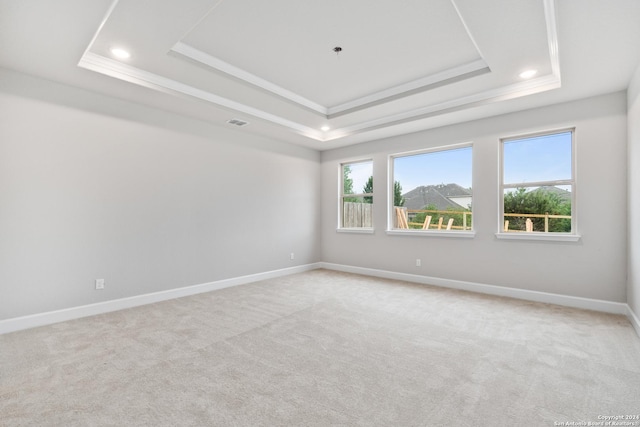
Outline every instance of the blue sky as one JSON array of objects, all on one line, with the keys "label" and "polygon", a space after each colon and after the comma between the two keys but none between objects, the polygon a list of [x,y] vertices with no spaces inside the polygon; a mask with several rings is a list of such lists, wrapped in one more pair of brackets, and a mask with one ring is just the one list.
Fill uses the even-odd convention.
[{"label": "blue sky", "polygon": [[[505,184],[517,184],[530,182],[571,179],[571,131],[563,133],[508,141],[504,143]],[[394,158],[394,180],[401,182],[403,194],[421,185],[431,185],[455,183],[466,188],[472,187],[472,147],[464,147],[456,149],[432,152],[415,155]],[[355,193],[361,192],[367,180],[372,174],[372,162],[352,163],[350,176],[353,180],[353,189]]]},{"label": "blue sky", "polygon": [[350,164],[351,173],[349,175],[353,181],[353,192],[357,194],[362,192],[365,185],[368,179],[372,174],[373,169],[371,160],[367,162],[355,163]]},{"label": "blue sky", "polygon": [[472,151],[471,146],[457,149],[433,152],[416,155],[394,158],[394,180],[401,182],[403,194],[422,185],[431,185],[457,183],[463,187],[468,188],[472,186]]},{"label": "blue sky", "polygon": [[559,134],[547,135],[525,139],[521,139],[516,142],[506,141],[504,145],[504,184],[513,184],[540,181],[571,179],[571,131]]}]

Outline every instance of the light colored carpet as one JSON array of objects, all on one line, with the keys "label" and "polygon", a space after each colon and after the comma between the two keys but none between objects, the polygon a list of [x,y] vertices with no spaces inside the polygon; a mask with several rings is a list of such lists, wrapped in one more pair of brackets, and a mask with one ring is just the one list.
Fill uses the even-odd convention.
[{"label": "light colored carpet", "polygon": [[555,422],[599,422],[598,416],[640,414],[640,341],[625,317],[322,270],[315,271],[0,336],[0,425],[76,426],[190,426],[502,426],[553,426]]}]

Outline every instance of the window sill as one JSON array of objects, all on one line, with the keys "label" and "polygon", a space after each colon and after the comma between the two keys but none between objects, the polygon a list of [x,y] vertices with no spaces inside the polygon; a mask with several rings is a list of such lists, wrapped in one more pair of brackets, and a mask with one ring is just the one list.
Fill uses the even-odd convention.
[{"label": "window sill", "polygon": [[416,230],[387,230],[386,233],[388,235],[409,236],[432,237],[462,238],[474,238],[476,233],[473,231],[440,231],[434,230],[430,231]]},{"label": "window sill", "polygon": [[580,240],[581,236],[576,234],[554,233],[529,233],[525,232],[517,233],[508,233],[500,232],[495,234],[498,239],[507,240],[518,240],[551,241],[576,242]]},{"label": "window sill", "polygon": [[337,227],[336,232],[341,233],[364,234],[374,234],[374,229],[372,228],[338,228]]}]

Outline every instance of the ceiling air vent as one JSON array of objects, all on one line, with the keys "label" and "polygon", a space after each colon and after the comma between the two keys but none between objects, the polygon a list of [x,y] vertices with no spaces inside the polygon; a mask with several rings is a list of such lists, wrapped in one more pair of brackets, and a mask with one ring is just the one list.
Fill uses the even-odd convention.
[{"label": "ceiling air vent", "polygon": [[231,119],[226,122],[228,123],[240,127],[248,125],[248,122],[238,119]]}]

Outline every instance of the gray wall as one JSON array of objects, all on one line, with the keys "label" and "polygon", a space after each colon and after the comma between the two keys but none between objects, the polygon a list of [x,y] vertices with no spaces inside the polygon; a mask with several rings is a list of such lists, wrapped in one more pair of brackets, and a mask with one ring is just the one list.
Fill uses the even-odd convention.
[{"label": "gray wall", "polygon": [[[627,138],[626,98],[624,92],[476,121],[324,152],[322,156],[322,259],[327,262],[414,274],[619,302],[626,302],[626,246],[627,178],[626,174]],[[495,236],[498,226],[498,166],[499,138],[532,132],[551,130],[576,126],[577,158],[577,187],[578,231],[583,237],[578,243],[497,240]],[[476,236],[472,239],[433,237],[395,236],[385,234],[387,213],[386,200],[388,156],[394,153],[470,141],[474,143],[474,217]],[[337,233],[338,185],[340,161],[374,158],[374,235]],[[422,258],[422,267],[415,267],[415,258]]]},{"label": "gray wall", "polygon": [[[633,214],[640,208],[640,174],[633,170],[640,168],[640,71],[629,91],[629,121],[625,94],[619,93],[382,140],[321,153],[256,136],[0,69],[0,320],[278,269],[320,261],[621,302],[627,300],[637,314],[640,310],[638,228],[629,220],[629,280],[625,290],[627,265],[627,153],[629,157],[629,208]],[[579,243],[498,241],[495,237],[498,209],[498,139],[502,136],[577,126],[578,226],[582,238]],[[469,141],[474,142],[474,215],[476,235],[474,239],[386,236],[386,186],[388,154]],[[373,236],[336,233],[339,162],[374,158],[375,199]],[[106,278],[106,290],[94,291],[95,278]],[[422,267],[415,267],[415,258],[422,258]]]},{"label": "gray wall", "polygon": [[628,137],[629,181],[629,218],[628,275],[627,302],[636,315],[640,317],[640,224],[638,220],[640,216],[640,65],[636,71],[628,90]]},{"label": "gray wall", "polygon": [[[230,130],[4,70],[0,72],[0,296],[0,320],[10,318],[295,266],[319,261],[319,156],[318,152],[254,136],[244,131]],[[94,279],[106,278],[106,290],[95,291]],[[295,252],[295,261],[288,259],[291,252]]]}]

